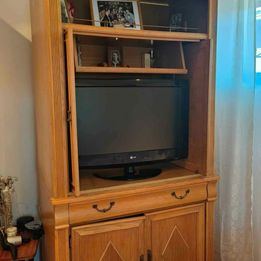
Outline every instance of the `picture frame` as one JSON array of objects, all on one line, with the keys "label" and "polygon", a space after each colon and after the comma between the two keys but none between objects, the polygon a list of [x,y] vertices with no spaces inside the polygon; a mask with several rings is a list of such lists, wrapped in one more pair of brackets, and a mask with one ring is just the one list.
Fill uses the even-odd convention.
[{"label": "picture frame", "polygon": [[120,67],[122,66],[123,58],[122,53],[122,49],[119,47],[108,47],[108,51],[107,49],[108,55],[108,63],[109,67]]},{"label": "picture frame", "polygon": [[141,30],[140,20],[140,16],[138,4],[136,0],[90,0],[91,5],[93,25],[97,26],[108,27],[123,28],[128,29]]},{"label": "picture frame", "polygon": [[141,1],[143,0],[139,1],[139,5],[141,16],[142,30],[146,30],[167,31],[169,26],[169,21],[170,11],[171,7],[168,1],[163,0],[145,1]]}]

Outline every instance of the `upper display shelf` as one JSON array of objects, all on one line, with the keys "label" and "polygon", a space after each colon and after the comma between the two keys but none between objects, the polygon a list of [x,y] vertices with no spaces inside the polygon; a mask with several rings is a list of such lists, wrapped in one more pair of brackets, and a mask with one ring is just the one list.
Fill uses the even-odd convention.
[{"label": "upper display shelf", "polygon": [[70,26],[76,34],[78,32],[82,34],[85,30],[89,33],[95,33],[105,35],[107,30],[109,35],[116,34],[121,37],[140,39],[165,40],[197,40],[207,39],[209,34],[209,22],[211,5],[211,1],[207,0],[117,0],[61,0],[62,20],[64,24],[69,23],[65,27]]},{"label": "upper display shelf", "polygon": [[201,40],[208,39],[208,35],[203,33],[176,32],[157,31],[145,30],[136,30],[116,28],[100,27],[86,25],[66,23],[62,25],[65,31],[72,30],[73,35],[88,35],[93,36],[110,37],[114,37],[132,39],[154,40],[169,41],[173,41],[196,42]]}]

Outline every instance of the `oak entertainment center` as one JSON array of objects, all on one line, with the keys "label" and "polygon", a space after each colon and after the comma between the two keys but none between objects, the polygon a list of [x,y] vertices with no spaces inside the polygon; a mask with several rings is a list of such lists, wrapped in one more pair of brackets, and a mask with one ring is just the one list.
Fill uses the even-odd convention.
[{"label": "oak entertainment center", "polygon": [[[214,171],[214,109],[216,0],[151,0],[137,1],[141,23],[138,29],[128,29],[117,26],[111,27],[93,25],[92,7],[96,0],[73,0],[75,15],[74,22],[62,23],[60,0],[31,0],[31,9],[33,44],[33,61],[37,141],[37,156],[39,188],[39,210],[45,229],[45,234],[42,244],[42,260],[47,261],[97,261],[161,261],[194,261],[213,260],[213,229],[214,205],[216,198],[216,186],[218,179]],[[135,78],[172,76],[177,81],[186,80],[189,84],[188,155],[184,158],[161,165],[161,174],[151,178],[126,181],[97,178],[91,169],[81,168],[79,161],[76,92],[78,80],[88,75],[94,75],[98,78],[108,75],[118,78],[128,75]],[[174,20],[182,15],[182,24],[176,27],[169,27],[167,23],[175,10]],[[117,174],[123,170],[120,168],[107,168],[102,171]],[[111,60],[111,49],[120,55],[117,62]]]}]

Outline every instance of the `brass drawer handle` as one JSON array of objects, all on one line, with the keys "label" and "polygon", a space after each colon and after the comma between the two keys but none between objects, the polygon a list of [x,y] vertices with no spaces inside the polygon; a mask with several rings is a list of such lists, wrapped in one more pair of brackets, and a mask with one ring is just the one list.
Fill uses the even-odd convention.
[{"label": "brass drawer handle", "polygon": [[186,190],[184,195],[178,196],[175,191],[171,194],[173,196],[177,199],[181,200],[187,197],[187,196],[190,192],[190,189],[189,189],[187,190]]},{"label": "brass drawer handle", "polygon": [[92,207],[98,211],[98,212],[105,213],[111,210],[112,208],[115,204],[115,202],[110,202],[110,206],[108,208],[100,209],[99,208],[97,204],[93,205]]}]

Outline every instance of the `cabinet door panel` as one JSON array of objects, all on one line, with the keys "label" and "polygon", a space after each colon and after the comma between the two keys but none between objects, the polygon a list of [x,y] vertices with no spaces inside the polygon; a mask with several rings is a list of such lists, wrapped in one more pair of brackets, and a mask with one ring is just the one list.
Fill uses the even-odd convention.
[{"label": "cabinet door panel", "polygon": [[68,103],[68,117],[70,136],[70,143],[71,161],[72,183],[72,189],[76,196],[80,195],[79,172],[78,151],[77,128],[77,124],[76,101],[75,79],[74,60],[74,46],[73,33],[71,29],[66,32],[66,49],[67,67],[67,71]]},{"label": "cabinet door panel", "polygon": [[204,259],[204,208],[204,204],[194,206],[186,207],[167,211],[159,212],[147,215],[148,249],[151,249],[152,257],[153,261],[203,261]]},{"label": "cabinet door panel", "polygon": [[129,219],[102,223],[74,228],[72,230],[72,261],[134,261],[140,260],[140,256],[144,254],[144,217],[139,218]]}]

